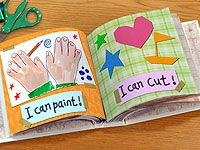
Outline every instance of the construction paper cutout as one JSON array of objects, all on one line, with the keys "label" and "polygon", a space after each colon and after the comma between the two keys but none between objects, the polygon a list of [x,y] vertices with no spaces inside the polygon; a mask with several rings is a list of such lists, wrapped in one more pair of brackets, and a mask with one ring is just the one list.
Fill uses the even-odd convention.
[{"label": "construction paper cutout", "polygon": [[94,43],[97,44],[97,49],[101,49],[99,48],[105,43],[107,43],[105,39],[105,38],[107,35],[107,33],[106,33],[102,35],[98,35],[97,37],[97,41]]},{"label": "construction paper cutout", "polygon": [[179,58],[168,57],[154,56],[148,56],[150,57],[146,57],[146,60],[152,64],[162,64],[173,65],[178,59]]},{"label": "construction paper cutout", "polygon": [[124,26],[119,27],[115,30],[114,34],[116,42],[127,45],[132,46],[139,48],[142,48],[143,46],[149,38],[154,28],[152,22],[145,18],[141,16],[136,18],[134,23],[134,27]]},{"label": "construction paper cutout", "polygon": [[183,82],[180,82],[176,73],[177,72],[173,70],[171,71],[160,71],[143,74],[129,78],[118,83],[115,87],[117,90],[120,97],[120,104],[122,104],[130,100],[143,95],[156,92],[167,91],[176,90],[180,92],[184,86]]},{"label": "construction paper cutout", "polygon": [[106,60],[100,71],[101,72],[107,68],[109,73],[110,78],[111,80],[112,76],[115,66],[116,67],[124,66],[124,65],[120,59],[119,57],[120,51],[119,49],[116,53],[113,54],[111,53],[107,50],[106,51]]},{"label": "construction paper cutout", "polygon": [[174,39],[175,38],[167,35],[166,35],[155,32],[154,33],[154,40],[156,43],[159,42],[170,40]]},{"label": "construction paper cutout", "polygon": [[36,101],[31,102],[21,106],[21,110],[22,118],[32,124],[46,120],[50,118],[51,118],[65,114],[76,112],[85,112],[86,110],[83,100],[82,92],[80,91],[74,91],[70,92],[66,92],[53,95],[41,99]]},{"label": "construction paper cutout", "polygon": [[166,35],[155,32],[154,33],[154,39],[155,51],[156,55],[154,56],[152,56],[146,57],[146,60],[152,64],[162,64],[173,65],[179,58],[172,57],[168,57],[158,56],[158,48],[157,43],[160,42],[161,42],[174,39],[173,37]]}]

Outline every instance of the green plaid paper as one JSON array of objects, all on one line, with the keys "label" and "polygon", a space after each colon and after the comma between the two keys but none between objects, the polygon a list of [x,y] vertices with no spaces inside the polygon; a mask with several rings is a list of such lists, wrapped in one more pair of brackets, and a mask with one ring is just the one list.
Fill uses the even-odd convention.
[{"label": "green plaid paper", "polygon": [[[196,86],[194,82],[184,53],[173,21],[170,13],[169,9],[162,9],[149,12],[126,16],[109,22],[99,27],[92,32],[87,38],[96,72],[102,98],[107,119],[109,120],[126,110],[132,107],[155,99],[168,96],[179,95],[192,94],[196,94],[197,92]],[[186,85],[181,92],[173,91],[156,92],[154,93],[144,95],[133,99],[121,105],[116,103],[114,95],[115,85],[121,81],[134,76],[150,72],[159,71],[163,70],[176,70],[176,72],[180,81],[182,80]],[[123,26],[133,26],[135,18],[141,16],[143,16],[153,22],[154,28],[154,32],[156,32],[174,37],[175,39],[159,43],[158,46],[160,56],[176,57],[180,59],[173,65],[167,65],[151,64],[146,61],[145,57],[155,55],[155,51],[153,38],[152,34],[151,36],[144,46],[140,49],[130,46],[123,45],[116,42],[114,36],[114,32],[118,27]],[[106,49],[113,53],[121,49],[120,56],[119,56],[123,63],[125,67],[115,67],[111,80],[110,78],[107,69],[101,72],[100,71],[105,61],[105,53]],[[107,43],[103,44],[98,51],[97,46],[95,42],[97,39],[97,35],[101,35],[107,33],[106,39]]]}]

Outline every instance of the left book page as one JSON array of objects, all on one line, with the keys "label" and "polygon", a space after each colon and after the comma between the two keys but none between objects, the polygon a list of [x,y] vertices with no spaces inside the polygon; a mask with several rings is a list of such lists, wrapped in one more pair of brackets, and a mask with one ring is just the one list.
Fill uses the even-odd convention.
[{"label": "left book page", "polygon": [[2,75],[1,79],[3,84],[3,97],[5,98],[0,101],[5,101],[5,107],[2,109],[6,109],[7,115],[9,134],[11,135],[21,131],[63,118],[81,116],[96,117],[101,119],[105,119],[105,117],[100,94],[92,61],[86,40],[86,37],[84,33],[78,30],[69,28],[63,28],[61,29],[52,29],[35,33],[4,42],[0,46],[1,53],[0,54],[0,66]]}]

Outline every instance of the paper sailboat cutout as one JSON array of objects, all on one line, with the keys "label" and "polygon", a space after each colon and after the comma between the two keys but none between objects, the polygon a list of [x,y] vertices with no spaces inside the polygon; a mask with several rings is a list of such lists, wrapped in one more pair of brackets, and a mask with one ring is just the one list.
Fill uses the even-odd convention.
[{"label": "paper sailboat cutout", "polygon": [[146,60],[152,64],[164,64],[171,65],[175,63],[179,58],[171,57],[158,56],[158,50],[157,43],[160,42],[161,42],[174,39],[173,37],[162,34],[155,32],[154,33],[154,39],[155,51],[156,55],[154,56],[145,57]]}]

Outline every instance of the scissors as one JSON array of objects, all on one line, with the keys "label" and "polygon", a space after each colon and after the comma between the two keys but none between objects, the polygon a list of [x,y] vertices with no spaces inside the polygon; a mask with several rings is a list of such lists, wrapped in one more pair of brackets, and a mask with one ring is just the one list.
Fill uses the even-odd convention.
[{"label": "scissors", "polygon": [[[2,42],[5,38],[7,34],[14,30],[21,28],[28,27],[32,27],[36,25],[41,21],[42,17],[41,13],[37,8],[33,7],[29,7],[29,8],[25,10],[26,6],[27,6],[28,0],[25,0],[19,5],[14,14],[9,14],[7,10],[7,7],[10,0],[7,0],[5,3],[4,10],[3,8],[4,21],[4,25],[2,27],[0,35],[0,42]],[[27,16],[30,12],[32,12],[36,14],[37,18],[35,22],[32,22],[34,23],[28,21]]]}]

